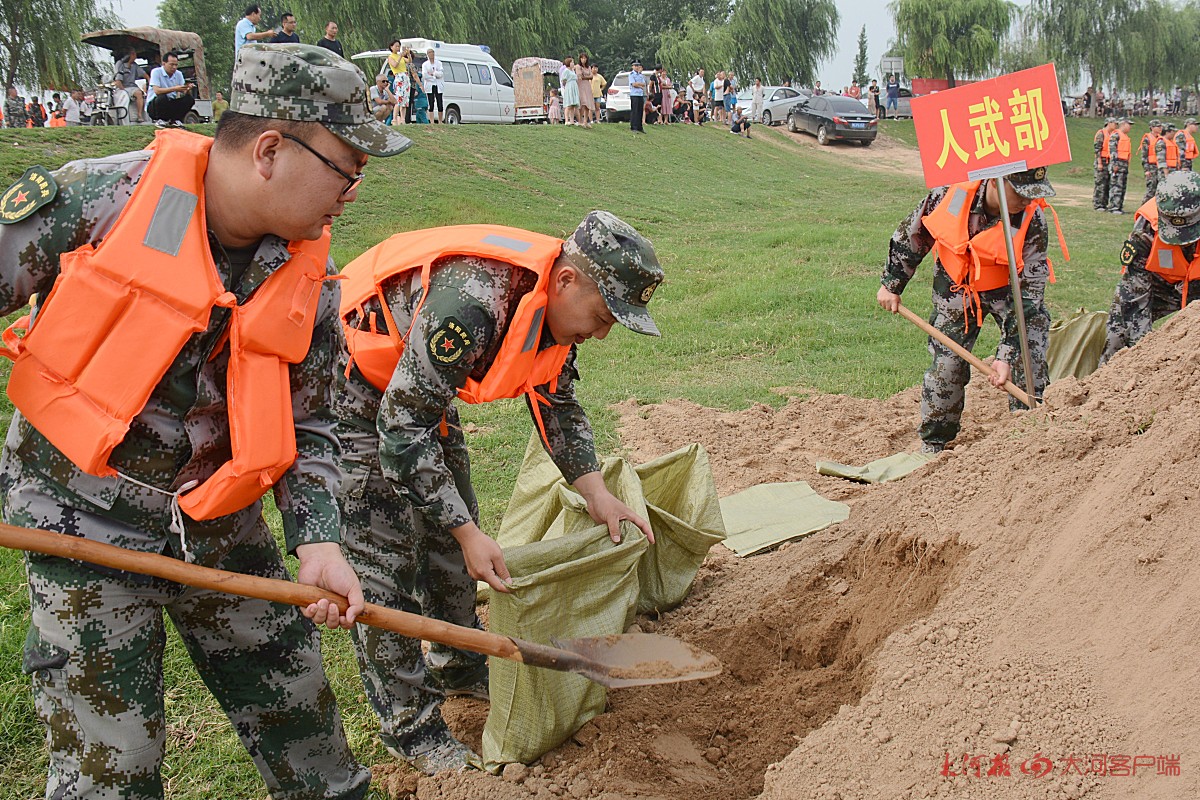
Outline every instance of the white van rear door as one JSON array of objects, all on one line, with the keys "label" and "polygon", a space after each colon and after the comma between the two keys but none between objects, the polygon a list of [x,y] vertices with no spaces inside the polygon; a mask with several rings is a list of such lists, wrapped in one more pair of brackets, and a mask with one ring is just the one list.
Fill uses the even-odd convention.
[{"label": "white van rear door", "polygon": [[443,67],[445,91],[444,103],[447,113],[452,105],[459,109],[460,118],[462,122],[476,122],[480,121],[477,102],[472,95],[472,88],[468,74],[467,66],[463,61],[442,60]]},{"label": "white van rear door", "polygon": [[504,69],[497,65],[492,65],[492,70],[495,82],[495,90],[500,106],[501,117],[499,121],[503,123],[514,123],[516,115],[515,92],[512,79]]},{"label": "white van rear door", "polygon": [[472,97],[475,102],[480,121],[487,122],[501,122],[500,104],[492,74],[489,65],[468,62],[467,67]]}]

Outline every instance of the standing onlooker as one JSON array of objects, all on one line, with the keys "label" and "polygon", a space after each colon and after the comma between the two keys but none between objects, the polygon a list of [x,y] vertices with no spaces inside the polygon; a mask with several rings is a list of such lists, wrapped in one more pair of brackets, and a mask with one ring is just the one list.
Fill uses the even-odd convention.
[{"label": "standing onlooker", "polygon": [[1094,87],[1088,86],[1083,96],[1083,116],[1087,117],[1092,115],[1091,108],[1092,110],[1092,103],[1094,91]]},{"label": "standing onlooker", "polygon": [[80,109],[83,98],[83,91],[75,89],[63,100],[64,120],[67,127],[81,126],[81,116]]},{"label": "standing onlooker", "polygon": [[761,121],[764,102],[764,91],[760,78],[755,78],[752,90],[751,118],[753,122],[760,123]]},{"label": "standing onlooker", "polygon": [[147,114],[158,123],[181,127],[184,118],[194,105],[194,98],[190,90],[195,84],[186,80],[178,68],[178,54],[169,51],[163,58],[162,66],[156,68],[152,71],[149,83],[149,92],[153,95],[147,106]]},{"label": "standing onlooker", "polygon": [[[411,117],[411,60],[411,50],[405,47],[401,50],[397,65],[392,65],[392,58],[389,54],[389,67],[393,70],[392,85],[397,104],[393,119],[393,124],[406,124]],[[400,68],[396,72],[396,66]]]},{"label": "standing onlooker", "polygon": [[900,86],[897,72],[888,74],[886,86],[886,95],[885,118],[887,109],[898,113],[898,105]]},{"label": "standing onlooker", "polygon": [[659,104],[661,111],[659,124],[665,124],[672,121],[673,110],[675,105],[674,100],[673,82],[667,74],[665,69],[660,63],[656,68],[659,90],[661,95]]},{"label": "standing onlooker", "polygon": [[883,109],[879,102],[880,90],[876,79],[872,79],[867,90],[868,96],[868,110],[878,118],[883,118]]},{"label": "standing onlooker", "polygon": [[300,43],[299,37],[296,33],[296,20],[294,14],[289,11],[284,11],[281,16],[280,29],[269,42],[273,44],[292,43]]},{"label": "standing onlooker", "polygon": [[146,96],[137,83],[137,79],[144,79],[146,75],[145,71],[137,62],[137,50],[131,47],[116,62],[113,84],[116,88],[121,89],[128,93],[129,101],[129,121],[141,123],[145,121],[144,108]]},{"label": "standing onlooker", "polygon": [[564,108],[566,125],[578,125],[579,107],[579,94],[578,75],[576,71],[573,58],[568,56],[563,61],[559,71],[560,85],[562,92],[562,100]]},{"label": "standing onlooker", "polygon": [[375,119],[381,122],[386,122],[396,109],[396,99],[391,90],[386,76],[380,74],[376,79],[376,83],[369,91],[368,96],[371,112]]},{"label": "standing onlooker", "polygon": [[593,75],[591,84],[591,88],[594,104],[594,110],[596,121],[601,121],[600,111],[602,102],[605,97],[605,92],[607,85],[607,81],[600,72],[599,68],[593,65]]},{"label": "standing onlooker", "polygon": [[706,82],[704,79],[704,69],[698,69],[689,82],[689,88],[693,105],[693,116],[696,124],[703,124],[704,119],[702,111],[706,104],[705,89],[706,91]]},{"label": "standing onlooker", "polygon": [[861,99],[861,88],[857,82],[852,80],[851,84],[847,91],[847,96],[853,97],[855,99]]},{"label": "standing onlooker", "polygon": [[580,98],[579,107],[582,127],[590,128],[595,114],[595,105],[591,85],[594,74],[588,55],[581,51],[578,63],[575,68],[577,77]]},{"label": "standing onlooker", "polygon": [[243,18],[235,25],[235,55],[247,41],[261,41],[273,39],[276,31],[270,30],[257,32],[257,26],[261,19],[261,7],[256,4],[250,4],[245,7]]},{"label": "standing onlooker", "polygon": [[1172,113],[1176,115],[1180,113],[1182,102],[1182,86],[1176,85],[1173,90],[1172,103]]},{"label": "standing onlooker", "polygon": [[385,63],[385,70],[389,73],[389,82],[394,89],[397,77],[407,71],[407,65],[405,55],[400,39],[393,39],[388,46],[389,53]]},{"label": "standing onlooker", "polygon": [[724,120],[724,97],[725,73],[723,70],[718,72],[711,84],[710,89],[710,94],[714,118],[720,123]]},{"label": "standing onlooker", "polygon": [[629,76],[630,114],[630,127],[632,132],[645,133],[643,125],[643,117],[647,83],[647,79],[642,70],[642,63],[636,59],[632,64],[632,71]]},{"label": "standing onlooker", "polygon": [[344,58],[344,54],[342,44],[337,39],[338,31],[338,27],[337,23],[333,21],[328,21],[325,27],[324,36],[316,42],[317,45],[331,51]]},{"label": "standing onlooker", "polygon": [[228,110],[229,104],[224,97],[222,92],[218,90],[215,94],[215,98],[212,103],[213,115],[213,122],[219,122],[224,112]]},{"label": "standing onlooker", "polygon": [[736,105],[736,92],[737,88],[733,71],[728,71],[724,81],[724,103],[725,119],[727,122],[731,120],[733,110]]},{"label": "standing onlooker", "polygon": [[8,86],[7,95],[4,106],[4,117],[3,121],[6,128],[27,128],[27,114],[23,100],[17,95],[17,89],[13,86]]},{"label": "standing onlooker", "polygon": [[[409,100],[405,110],[405,123],[412,123],[414,119],[416,101],[419,93],[424,95],[420,72],[415,63],[415,59],[411,48],[405,47],[403,51],[407,62],[408,85],[409,89]],[[426,98],[426,109],[428,107]]]},{"label": "standing onlooker", "polygon": [[440,125],[443,121],[444,109],[444,75],[442,63],[436,60],[435,50],[430,48],[426,51],[427,59],[421,66],[421,71],[423,87],[428,97],[430,112],[436,111],[436,117],[432,120]]},{"label": "standing onlooker", "polygon": [[826,91],[822,86],[821,80],[817,80],[814,85],[812,93],[815,96],[825,95]]}]

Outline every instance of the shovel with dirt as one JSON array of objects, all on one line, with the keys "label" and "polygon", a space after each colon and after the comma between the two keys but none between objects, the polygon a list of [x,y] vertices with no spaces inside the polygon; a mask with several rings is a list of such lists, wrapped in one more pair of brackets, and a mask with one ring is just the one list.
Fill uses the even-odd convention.
[{"label": "shovel with dirt", "polygon": [[[682,682],[716,676],[722,669],[720,662],[710,654],[677,639],[653,634],[628,634],[554,641],[547,645],[465,627],[368,603],[356,621],[412,637],[539,667],[581,674],[608,688]],[[188,586],[304,607],[325,598],[345,610],[349,604],[346,598],[317,587],[203,567],[160,555],[133,551],[72,536],[0,523],[0,546],[93,563],[110,568],[154,576]]]}]

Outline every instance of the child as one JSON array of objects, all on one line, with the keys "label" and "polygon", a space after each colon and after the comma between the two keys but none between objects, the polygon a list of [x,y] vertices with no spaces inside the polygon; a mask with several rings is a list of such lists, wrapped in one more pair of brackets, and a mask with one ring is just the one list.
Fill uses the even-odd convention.
[{"label": "child", "polygon": [[428,97],[420,81],[415,84],[416,95],[412,105],[412,115],[414,124],[430,124],[428,113],[429,106]]},{"label": "child", "polygon": [[563,110],[561,99],[556,88],[550,88],[549,92],[548,113],[549,124],[561,123],[564,121]]}]

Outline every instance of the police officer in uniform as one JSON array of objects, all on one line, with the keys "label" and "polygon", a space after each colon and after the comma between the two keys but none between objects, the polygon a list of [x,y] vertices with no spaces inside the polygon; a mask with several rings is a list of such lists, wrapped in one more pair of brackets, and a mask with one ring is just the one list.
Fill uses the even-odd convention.
[{"label": "police officer in uniform", "polygon": [[[998,388],[1011,378],[1019,386],[1023,380],[1018,327],[1006,267],[998,261],[1004,247],[996,182],[989,180],[935,188],[900,225],[892,237],[877,299],[883,309],[897,313],[900,297],[922,260],[932,251],[937,251],[933,280],[933,312],[929,323],[968,350],[973,349],[985,315],[996,319],[1002,334],[989,381]],[[1022,262],[1019,277],[1036,394],[1040,396],[1049,380],[1045,360],[1051,318],[1044,302],[1044,290],[1049,275],[1047,222],[1038,201],[1055,195],[1043,166],[1006,176],[1004,183],[1014,231],[1014,246]],[[933,361],[923,381],[920,434],[924,453],[940,453],[959,431],[966,387],[970,374],[967,362],[930,336],[929,348]],[[947,232],[965,215],[970,251],[991,264],[992,282],[973,288],[970,283],[974,268],[964,262],[954,277],[945,262],[960,245]],[[933,224],[939,217],[950,220],[944,228]],[[1009,399],[1012,409],[1025,408],[1016,399]],[[970,260],[959,248],[959,259]]]},{"label": "police officer in uniform", "polygon": [[1188,118],[1185,123],[1184,127],[1175,134],[1175,143],[1178,151],[1179,169],[1189,171],[1193,169],[1193,162],[1200,153],[1195,140],[1195,136],[1198,126],[1197,120],[1193,118]]},{"label": "police officer in uniform", "polygon": [[1150,131],[1143,135],[1139,145],[1139,153],[1146,182],[1146,192],[1142,202],[1144,203],[1154,197],[1159,179],[1159,163],[1157,153],[1157,143],[1162,134],[1163,128],[1162,121],[1153,118],[1150,123]]},{"label": "police officer in uniform", "polygon": [[[38,294],[31,327],[19,346],[8,387],[16,407],[0,461],[6,521],[242,573],[288,579],[284,561],[262,515],[261,493],[227,467],[259,463],[260,456],[230,434],[251,415],[270,423],[252,432],[279,445],[250,483],[271,477],[289,551],[300,559],[298,579],[350,597],[346,610],[323,602],[302,610],[57,558],[26,556],[32,618],[23,663],[49,743],[48,798],[163,798],[165,611],[177,628],[202,678],[224,708],[274,798],[322,800],[365,797],[370,775],[353,757],[323,668],[317,624],[348,627],[363,604],[359,582],[341,553],[331,393],[339,332],[338,291],[325,230],[355,195],[367,157],[399,154],[410,142],[366,114],[367,81],[357,66],[311,45],[247,45],[237,53],[230,104],[213,139],[177,129],[159,132],[154,149],[27,171],[0,212],[0,304],[8,315]],[[128,392],[145,398],[124,411],[101,408],[90,399]],[[97,383],[87,377],[123,351],[120,382],[111,370]],[[229,378],[236,367],[240,378],[275,393],[245,392]],[[91,426],[114,428],[117,434],[101,448]],[[74,461],[88,452],[102,460],[88,472]]]},{"label": "police officer in uniform", "polygon": [[1135,344],[1150,331],[1154,322],[1178,310],[1192,300],[1200,299],[1200,261],[1197,257],[1197,242],[1200,238],[1200,175],[1190,170],[1173,172],[1159,185],[1156,197],[1139,208],[1133,229],[1120,252],[1122,272],[1108,317],[1106,345],[1100,363],[1105,364],[1117,351]]},{"label": "police officer in uniform", "polygon": [[[619,520],[631,520],[653,540],[650,526],[608,491],[600,475],[590,424],[574,392],[576,346],[591,338],[603,339],[616,322],[641,334],[659,335],[646,306],[664,276],[649,241],[609,212],[592,211],[566,240],[495,226],[458,226],[395,235],[346,266],[343,309],[348,349],[338,373],[346,375],[336,397],[346,479],[340,496],[347,554],[361,578],[368,601],[475,627],[475,579],[503,593],[509,576],[499,545],[480,529],[466,446],[453,397],[477,403],[525,394],[537,430],[559,470],[587,501],[588,513],[619,541]],[[361,625],[354,632],[366,692],[381,721],[381,737],[390,751],[424,773],[460,769],[476,757],[450,733],[439,711],[444,694],[488,695],[485,657],[435,645],[423,660],[420,641]],[[415,266],[433,263],[427,280]]]},{"label": "police officer in uniform", "polygon": [[1108,206],[1110,175],[1110,155],[1109,142],[1111,134],[1116,129],[1117,121],[1115,117],[1108,117],[1103,127],[1097,131],[1094,137],[1094,180],[1093,203],[1094,210],[1105,211]]},{"label": "police officer in uniform", "polygon": [[1124,214],[1123,205],[1126,191],[1131,151],[1131,140],[1128,134],[1131,128],[1131,120],[1127,117],[1120,120],[1117,127],[1109,137],[1110,167],[1109,199],[1108,210],[1114,214]]}]

